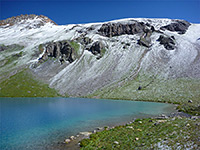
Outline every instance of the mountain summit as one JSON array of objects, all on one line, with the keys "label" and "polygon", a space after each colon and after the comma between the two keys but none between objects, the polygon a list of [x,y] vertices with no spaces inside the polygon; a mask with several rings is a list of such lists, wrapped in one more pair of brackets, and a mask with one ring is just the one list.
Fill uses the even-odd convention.
[{"label": "mountain summit", "polygon": [[30,25],[25,27],[29,29],[35,28],[38,28],[45,25],[47,23],[51,23],[56,25],[56,23],[47,17],[42,15],[29,14],[31,15],[26,14],[26,15],[15,16],[10,18],[4,19],[6,20],[1,20],[0,23],[0,27],[6,27],[16,25],[23,26],[21,25],[26,24]]},{"label": "mountain summit", "polygon": [[23,68],[28,68],[36,78],[46,83],[52,88],[56,89],[61,95],[80,96],[87,96],[105,98],[134,99],[141,99],[145,100],[154,99],[168,100],[172,99],[185,100],[199,98],[200,72],[200,24],[193,24],[183,20],[136,18],[123,19],[100,23],[57,25],[45,16],[28,15],[24,15],[1,21],[0,33],[0,54],[0,74],[1,80],[5,80]]}]

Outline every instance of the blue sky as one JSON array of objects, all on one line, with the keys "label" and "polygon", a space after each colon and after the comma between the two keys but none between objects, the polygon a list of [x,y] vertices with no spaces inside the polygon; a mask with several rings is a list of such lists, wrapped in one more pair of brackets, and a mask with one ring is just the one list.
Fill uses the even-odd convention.
[{"label": "blue sky", "polygon": [[56,0],[22,0],[0,0],[0,20],[5,19],[9,17],[18,15],[23,14],[42,14],[47,16],[58,24],[84,23],[93,22],[98,22],[107,21],[115,19],[128,18],[139,18],[137,17],[146,18],[161,18],[180,19],[184,19],[190,22],[195,23],[200,23],[200,0],[102,0]]}]

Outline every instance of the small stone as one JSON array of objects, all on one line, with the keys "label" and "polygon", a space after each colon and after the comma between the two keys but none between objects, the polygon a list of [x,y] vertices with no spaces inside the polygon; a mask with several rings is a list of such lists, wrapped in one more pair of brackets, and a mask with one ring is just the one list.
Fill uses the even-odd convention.
[{"label": "small stone", "polygon": [[161,117],[164,117],[162,118],[167,119],[169,117],[164,114],[162,114]]},{"label": "small stone", "polygon": [[93,133],[96,133],[98,131],[94,130]]},{"label": "small stone", "polygon": [[125,128],[132,129],[134,128],[132,126],[128,126]]},{"label": "small stone", "polygon": [[191,125],[189,123],[185,125],[188,127]]},{"label": "small stone", "polygon": [[140,140],[138,139],[140,138],[135,138],[136,141]]},{"label": "small stone", "polygon": [[143,88],[140,86],[139,85],[138,90],[141,90]]},{"label": "small stone", "polygon": [[81,132],[78,134],[85,136],[89,136],[93,133],[89,132]]},{"label": "small stone", "polygon": [[118,145],[120,143],[117,141],[113,141],[115,142],[113,143]]},{"label": "small stone", "polygon": [[200,126],[200,123],[196,123],[196,126]]},{"label": "small stone", "polygon": [[71,137],[68,139],[73,140],[76,138],[74,136],[69,136]]},{"label": "small stone", "polygon": [[167,120],[157,120],[158,123],[163,123],[167,122]]},{"label": "small stone", "polygon": [[174,130],[171,135],[177,134],[176,130],[175,132]]},{"label": "small stone", "polygon": [[103,127],[97,127],[97,130],[103,130]]},{"label": "small stone", "polygon": [[176,118],[174,117],[170,120],[174,121]]},{"label": "small stone", "polygon": [[198,116],[192,116],[191,119],[196,120],[198,119]]},{"label": "small stone", "polygon": [[69,139],[65,139],[65,143],[68,143],[72,141]]}]

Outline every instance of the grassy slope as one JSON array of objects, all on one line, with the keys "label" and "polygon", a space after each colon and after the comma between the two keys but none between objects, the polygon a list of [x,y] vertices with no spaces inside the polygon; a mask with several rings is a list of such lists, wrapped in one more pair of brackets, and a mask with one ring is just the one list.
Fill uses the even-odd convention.
[{"label": "grassy slope", "polygon": [[[199,149],[200,145],[199,139],[200,137],[200,119],[194,120],[193,119],[176,117],[177,118],[172,118],[166,119],[165,118],[166,122],[155,125],[155,123],[159,121],[156,119],[141,119],[142,123],[139,123],[138,120],[129,125],[115,127],[114,129],[105,130],[91,135],[89,139],[84,139],[80,142],[83,150],[102,149],[146,149]],[[163,79],[153,78],[143,75],[144,76],[139,76],[135,79],[124,82],[123,81],[117,85],[117,83],[97,91],[87,97],[105,98],[110,99],[117,99],[138,100],[145,101],[166,102],[170,103],[179,104],[178,109],[185,112],[192,114],[196,114],[200,115],[200,80],[198,79],[181,78],[177,79],[169,79],[167,80]],[[142,88],[141,90],[137,90],[140,85]],[[188,103],[188,100],[192,100],[192,103]],[[131,125],[131,129],[126,127]],[[119,142],[117,145],[115,141]]]},{"label": "grassy slope", "polygon": [[[138,100],[146,101],[165,102],[177,104],[181,104],[178,108],[182,111],[194,114],[200,114],[199,101],[200,103],[200,80],[194,79],[181,78],[177,79],[171,79],[165,80],[163,79],[153,78],[145,76],[138,76],[136,79],[127,81],[124,84],[118,85],[115,84],[109,87],[99,90],[88,96],[89,97],[94,97],[112,99],[117,99]],[[137,90],[140,85],[142,88],[141,90]],[[192,100],[192,103],[188,103],[189,100]]]},{"label": "grassy slope", "polygon": [[[80,144],[84,150],[101,149],[122,149],[120,150],[129,149],[161,149],[159,148],[166,149],[188,149],[186,148],[198,149],[200,145],[199,141],[200,127],[199,123],[199,119],[195,120],[187,118],[170,118],[163,121],[159,124],[157,119],[144,119],[140,120],[138,119],[134,122],[128,125],[122,126],[118,126],[112,129],[106,130],[90,135],[90,139],[85,139],[80,142]],[[117,141],[118,143],[114,142]]]},{"label": "grassy slope", "polygon": [[14,75],[7,79],[0,82],[0,97],[52,97],[59,96],[59,95],[55,90],[48,87],[48,85],[41,82],[35,79],[31,74],[24,70]]}]

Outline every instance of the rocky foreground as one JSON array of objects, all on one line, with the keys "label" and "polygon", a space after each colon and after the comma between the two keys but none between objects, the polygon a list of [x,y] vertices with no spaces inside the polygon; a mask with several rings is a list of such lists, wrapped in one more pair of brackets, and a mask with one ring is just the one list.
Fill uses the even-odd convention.
[{"label": "rocky foreground", "polygon": [[53,148],[62,149],[122,149],[198,149],[200,146],[199,140],[200,136],[200,116],[192,116],[187,114],[181,113],[174,113],[169,116],[163,115],[158,116],[160,117],[141,119],[135,119],[129,122],[124,125],[110,127],[98,128],[90,132],[82,132],[75,136],[70,137],[63,142],[60,143]]}]

